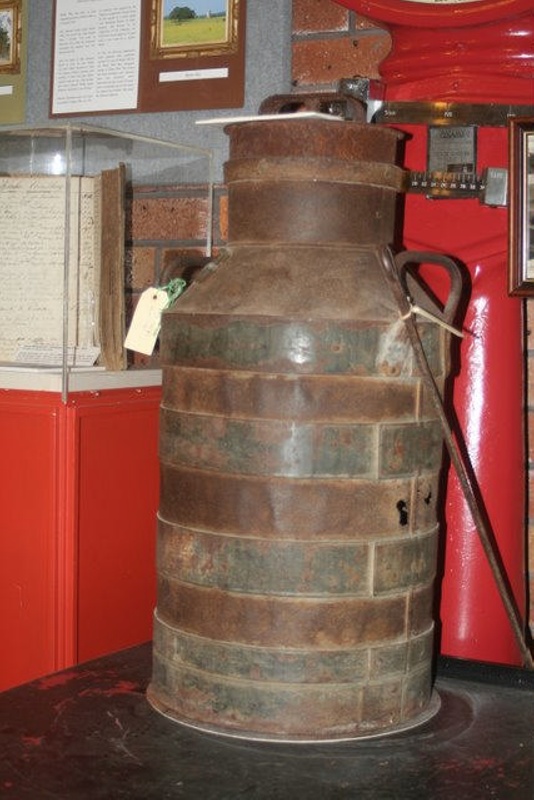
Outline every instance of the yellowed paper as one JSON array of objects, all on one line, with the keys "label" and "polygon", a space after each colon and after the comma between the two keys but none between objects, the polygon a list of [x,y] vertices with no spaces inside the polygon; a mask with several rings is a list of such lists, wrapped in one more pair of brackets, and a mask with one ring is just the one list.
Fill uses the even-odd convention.
[{"label": "yellowed paper", "polygon": [[[21,361],[26,347],[63,347],[64,343],[77,348],[96,346],[96,314],[99,280],[99,206],[100,198],[99,179],[72,177],[68,183],[64,177],[46,176],[0,177],[0,361]],[[70,183],[70,195],[65,189]],[[64,319],[68,327],[64,331]]]}]

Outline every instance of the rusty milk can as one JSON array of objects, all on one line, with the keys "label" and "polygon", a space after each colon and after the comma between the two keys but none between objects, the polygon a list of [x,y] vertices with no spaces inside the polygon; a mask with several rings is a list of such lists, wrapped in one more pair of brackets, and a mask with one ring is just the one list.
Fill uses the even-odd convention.
[{"label": "rusty milk can", "polygon": [[[355,122],[302,118],[229,124],[230,157],[224,168],[229,200],[229,237],[223,253],[164,316],[161,341],[163,380],[160,444],[161,478],[157,563],[159,583],[155,617],[153,671],[147,699],[162,713],[188,726],[245,738],[297,741],[337,740],[393,731],[429,717],[435,704],[430,677],[434,630],[432,611],[438,535],[436,508],[442,452],[442,430],[416,365],[403,321],[378,256],[394,238],[396,206],[404,172],[395,165],[399,134],[390,129]],[[448,333],[430,319],[418,324],[433,373],[442,384],[447,372]]]}]

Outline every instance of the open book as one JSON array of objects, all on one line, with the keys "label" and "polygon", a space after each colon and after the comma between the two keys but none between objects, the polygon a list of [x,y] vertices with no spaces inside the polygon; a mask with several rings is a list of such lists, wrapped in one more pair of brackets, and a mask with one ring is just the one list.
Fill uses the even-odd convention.
[{"label": "open book", "polygon": [[126,367],[124,341],[124,167],[119,167],[94,177],[31,175],[0,176],[0,362],[22,364],[62,365],[64,349],[70,366],[86,366],[97,362],[108,369],[122,369]]}]

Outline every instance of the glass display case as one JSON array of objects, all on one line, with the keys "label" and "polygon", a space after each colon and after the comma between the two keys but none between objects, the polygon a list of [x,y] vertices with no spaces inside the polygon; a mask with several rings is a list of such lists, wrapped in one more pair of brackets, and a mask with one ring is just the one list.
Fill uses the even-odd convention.
[{"label": "glass display case", "polygon": [[0,141],[0,360],[1,368],[61,371],[61,392],[66,398],[72,373],[97,370],[122,371],[129,365],[124,347],[128,270],[136,237],[136,221],[153,215],[150,227],[153,240],[159,239],[158,218],[164,219],[161,237],[173,243],[189,237],[181,234],[180,199],[192,191],[203,202],[202,229],[194,242],[209,256],[211,248],[212,187],[212,155],[210,150],[89,126],[74,127],[69,125],[46,128],[19,128],[0,131]]}]

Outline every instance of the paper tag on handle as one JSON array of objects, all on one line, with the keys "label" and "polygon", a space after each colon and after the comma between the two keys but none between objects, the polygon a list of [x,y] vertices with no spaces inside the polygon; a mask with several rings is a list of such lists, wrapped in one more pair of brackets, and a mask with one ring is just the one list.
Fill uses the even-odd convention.
[{"label": "paper tag on handle", "polygon": [[151,287],[142,293],[137,305],[124,343],[125,348],[147,355],[152,355],[161,327],[161,318],[163,310],[169,305],[169,296],[166,290]]}]

